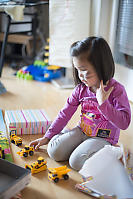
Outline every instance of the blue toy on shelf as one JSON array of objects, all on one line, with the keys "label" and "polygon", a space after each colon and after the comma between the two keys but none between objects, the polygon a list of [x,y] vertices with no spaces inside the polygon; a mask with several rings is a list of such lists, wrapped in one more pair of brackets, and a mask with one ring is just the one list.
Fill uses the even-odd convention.
[{"label": "blue toy on shelf", "polygon": [[[41,66],[43,65],[30,65],[25,68],[23,68],[19,71],[18,72],[17,76],[21,78],[21,76],[24,80],[25,78],[26,80],[25,75],[28,74],[35,80],[45,82],[51,81],[52,79],[59,78],[62,76],[61,68],[57,66],[51,65],[47,66],[45,65]],[[20,73],[21,70],[21,75]]]}]

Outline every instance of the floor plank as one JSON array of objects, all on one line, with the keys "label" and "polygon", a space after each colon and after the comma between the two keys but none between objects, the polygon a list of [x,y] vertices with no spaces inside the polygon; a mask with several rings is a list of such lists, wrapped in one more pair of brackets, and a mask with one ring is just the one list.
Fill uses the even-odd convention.
[{"label": "floor plank", "polygon": [[[65,103],[67,98],[73,90],[67,89],[62,90],[54,86],[50,83],[44,83],[35,81],[31,81],[23,80],[17,78],[13,75],[15,71],[10,68],[5,66],[2,75],[1,81],[4,85],[8,92],[0,96],[0,108],[4,110],[27,109],[45,109],[50,118],[53,120],[56,116]],[[81,176],[75,171],[70,172],[70,178],[68,182],[61,181],[58,185],[50,182],[47,177],[47,170],[41,173],[33,176],[32,175],[31,184],[22,191],[23,197],[24,199],[28,199],[30,198],[34,199],[38,198],[40,199],[44,198],[51,199],[59,199],[61,198],[66,199],[71,198],[75,199],[79,198],[84,199],[91,198],[84,194],[76,191],[74,187],[76,183],[81,182]],[[30,163],[36,160],[39,155],[43,156],[47,161],[48,167],[57,167],[66,163],[58,163],[54,161],[49,158],[46,150],[46,146],[43,146],[40,151],[36,153],[36,155],[31,158],[25,159],[18,157],[15,153],[20,149],[12,144],[11,147],[14,160],[15,163],[23,167],[24,167],[25,163]],[[128,129],[124,131],[121,131],[120,140],[124,145],[129,147],[133,152],[133,123],[132,121]],[[80,111],[80,106],[76,114],[72,118],[67,127],[71,128],[75,126],[79,119]],[[28,135],[24,135],[23,138],[23,143],[28,144],[32,140],[36,138],[40,137],[40,135],[33,135],[35,136]],[[133,109],[133,105],[131,102],[131,109]]]}]

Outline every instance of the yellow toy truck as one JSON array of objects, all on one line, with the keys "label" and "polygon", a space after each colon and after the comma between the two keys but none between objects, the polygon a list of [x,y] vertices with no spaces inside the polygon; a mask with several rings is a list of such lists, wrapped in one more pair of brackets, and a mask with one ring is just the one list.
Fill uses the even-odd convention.
[{"label": "yellow toy truck", "polygon": [[22,144],[22,139],[16,135],[16,127],[13,127],[11,131],[10,129],[10,138],[11,142],[15,144],[17,146],[21,146]]},{"label": "yellow toy truck", "polygon": [[5,159],[5,154],[3,149],[2,151],[2,146],[0,144],[0,158]]},{"label": "yellow toy truck", "polygon": [[45,161],[43,157],[39,157],[36,162],[32,163],[31,165],[25,164],[25,168],[30,170],[32,174],[40,172],[47,169],[47,164],[46,166],[47,162],[46,159]]},{"label": "yellow toy truck", "polygon": [[16,153],[18,154],[22,157],[28,157],[28,155],[33,156],[34,152],[34,148],[29,146],[25,145],[25,147],[18,152]]},{"label": "yellow toy truck", "polygon": [[60,179],[68,180],[69,178],[68,174],[67,173],[72,170],[66,167],[68,166],[64,165],[66,166],[62,166],[57,168],[48,168],[48,179],[55,182],[56,184],[59,180]]}]

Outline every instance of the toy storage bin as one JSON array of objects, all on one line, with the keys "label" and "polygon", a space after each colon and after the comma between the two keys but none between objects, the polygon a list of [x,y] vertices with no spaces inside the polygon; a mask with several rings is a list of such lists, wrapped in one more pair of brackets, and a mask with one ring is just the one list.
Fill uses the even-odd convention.
[{"label": "toy storage bin", "polygon": [[25,186],[29,184],[31,176],[31,172],[28,170],[14,164],[5,160],[1,159],[0,160],[0,199],[9,199],[14,196],[24,188]]}]

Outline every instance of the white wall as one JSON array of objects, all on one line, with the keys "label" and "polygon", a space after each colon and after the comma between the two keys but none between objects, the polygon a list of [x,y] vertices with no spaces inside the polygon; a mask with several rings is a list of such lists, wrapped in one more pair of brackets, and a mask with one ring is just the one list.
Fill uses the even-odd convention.
[{"label": "white wall", "polygon": [[101,36],[104,37],[109,44],[112,50],[114,49],[115,35],[116,30],[117,26],[117,21],[119,4],[119,0],[91,0],[91,5],[90,22],[90,28],[89,35]]},{"label": "white wall", "polygon": [[[70,65],[68,61],[69,59],[69,48],[72,42],[76,40],[81,39],[89,35],[103,36],[108,42],[112,50],[114,49],[115,35],[117,24],[118,8],[119,4],[119,0],[84,0],[84,5],[82,0],[65,1],[61,0],[55,1],[50,0],[50,40],[51,38],[50,47],[50,63],[53,64],[61,65],[65,67],[69,67]],[[132,90],[133,78],[133,70],[120,65],[116,64],[116,68],[115,79],[124,85],[128,94],[129,100],[133,102],[133,94]],[[74,15],[73,17],[73,13],[75,13]]]},{"label": "white wall", "polygon": [[[91,3],[91,8],[90,27],[90,35],[92,35],[101,36],[105,38],[109,44],[113,53],[114,53],[114,46],[116,34],[117,22],[118,12],[119,4],[119,0],[92,0]],[[133,70],[124,66],[116,64],[116,66],[115,79],[125,86],[129,100],[133,102],[133,94],[132,90],[133,80]]]},{"label": "white wall", "polygon": [[68,68],[71,68],[70,49],[71,44],[76,41],[84,38],[88,36],[89,34],[89,22],[90,16],[89,18],[90,12],[90,0],[84,0],[84,4],[82,0],[73,0],[69,1],[65,0],[59,0],[53,1],[55,0],[50,0],[49,3],[49,17],[50,35],[49,56],[49,63],[52,65],[56,65]]},{"label": "white wall", "polygon": [[115,79],[124,85],[125,89],[126,89],[129,100],[133,102],[133,69],[128,68],[124,66],[117,64],[116,65]]}]

